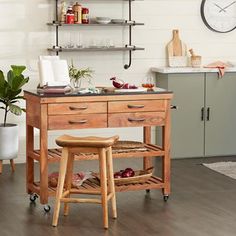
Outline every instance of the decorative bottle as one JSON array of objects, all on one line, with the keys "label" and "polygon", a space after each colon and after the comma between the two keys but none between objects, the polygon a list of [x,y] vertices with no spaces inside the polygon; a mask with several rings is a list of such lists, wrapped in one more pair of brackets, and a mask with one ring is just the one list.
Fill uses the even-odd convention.
[{"label": "decorative bottle", "polygon": [[73,6],[73,11],[75,16],[74,23],[77,24],[81,24],[82,22],[82,7],[77,1]]}]

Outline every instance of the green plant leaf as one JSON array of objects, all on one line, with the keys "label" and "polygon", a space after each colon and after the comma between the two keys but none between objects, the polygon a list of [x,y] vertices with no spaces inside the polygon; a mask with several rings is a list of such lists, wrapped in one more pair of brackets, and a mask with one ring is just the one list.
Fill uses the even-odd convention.
[{"label": "green plant leaf", "polygon": [[19,116],[20,115],[22,114],[22,110],[19,106],[11,104],[9,104],[9,111],[14,114]]},{"label": "green plant leaf", "polygon": [[0,91],[4,89],[5,82],[5,78],[3,73],[0,69]]},{"label": "green plant leaf", "polygon": [[30,77],[27,77],[22,79],[20,85],[19,83],[18,89],[23,87],[27,82],[28,84],[29,78]]},{"label": "green plant leaf", "polygon": [[[21,88],[29,81],[29,77],[25,77],[22,73],[26,68],[25,66],[19,66],[13,65],[11,66],[12,70],[8,70],[7,76],[6,80],[2,71],[0,71],[0,103],[3,103],[5,106],[4,120],[4,124],[6,123],[8,111],[16,115],[21,115],[24,110],[20,107],[16,105],[15,104],[21,99],[25,99],[20,94],[22,90]],[[3,105],[0,109],[3,109]]]},{"label": "green plant leaf", "polygon": [[[0,81],[3,81],[5,80],[5,78],[3,73],[0,69]],[[3,82],[0,82],[1,83]]]},{"label": "green plant leaf", "polygon": [[15,100],[15,97],[18,97],[16,96],[20,94],[22,90],[20,89],[16,90],[8,89],[7,93],[8,91],[7,97],[9,101]]},{"label": "green plant leaf", "polygon": [[7,80],[10,87],[12,87],[13,79],[14,79],[14,75],[12,70],[9,70],[7,74]]},{"label": "green plant leaf", "polygon": [[24,96],[16,96],[16,98],[15,96],[13,100],[11,100],[12,104],[14,102],[18,102],[18,100],[25,100]]},{"label": "green plant leaf", "polygon": [[0,90],[0,98],[2,101],[0,102],[3,102],[3,104],[6,99],[9,87],[8,82],[4,80],[4,83],[1,85]]},{"label": "green plant leaf", "polygon": [[17,76],[21,75],[22,73],[26,68],[27,67],[23,66],[11,65],[12,70],[14,75]]}]

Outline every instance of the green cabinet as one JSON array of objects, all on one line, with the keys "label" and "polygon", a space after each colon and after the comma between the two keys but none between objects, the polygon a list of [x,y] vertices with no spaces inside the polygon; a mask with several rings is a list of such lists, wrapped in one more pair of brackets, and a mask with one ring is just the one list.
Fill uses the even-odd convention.
[{"label": "green cabinet", "polygon": [[[157,73],[157,86],[171,90],[174,92],[174,98],[172,102],[173,107],[171,117],[172,121],[171,140],[171,154],[172,158],[212,156],[231,155],[236,154],[236,105],[234,109],[234,104],[236,100],[236,73],[226,73],[222,79],[218,79],[217,73],[204,73],[173,73],[169,74],[163,73]],[[158,140],[160,140],[160,134],[158,134]]]},{"label": "green cabinet", "polygon": [[206,120],[205,125],[205,156],[231,155],[236,154],[236,89],[236,73],[227,73],[222,79],[218,79],[217,74],[213,73],[207,73],[205,82],[206,92],[205,96],[206,106],[208,110],[209,114],[209,119]]}]

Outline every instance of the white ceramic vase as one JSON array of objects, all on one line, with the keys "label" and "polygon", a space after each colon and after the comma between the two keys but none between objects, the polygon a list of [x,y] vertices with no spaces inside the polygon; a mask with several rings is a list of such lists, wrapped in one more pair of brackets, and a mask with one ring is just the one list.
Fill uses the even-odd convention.
[{"label": "white ceramic vase", "polygon": [[6,124],[5,128],[2,123],[1,125],[0,123],[0,160],[5,160],[14,159],[17,157],[18,153],[18,125],[14,124]]}]

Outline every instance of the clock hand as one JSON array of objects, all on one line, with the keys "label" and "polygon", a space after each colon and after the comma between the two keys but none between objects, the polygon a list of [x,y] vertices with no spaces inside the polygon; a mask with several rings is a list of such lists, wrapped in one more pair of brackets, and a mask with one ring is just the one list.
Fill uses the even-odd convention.
[{"label": "clock hand", "polygon": [[218,5],[218,4],[215,3],[213,4],[221,10],[219,12],[223,11],[226,12],[223,8]]},{"label": "clock hand", "polygon": [[229,8],[231,6],[236,3],[236,1],[233,2],[225,7],[218,12],[225,11],[225,9]]}]

